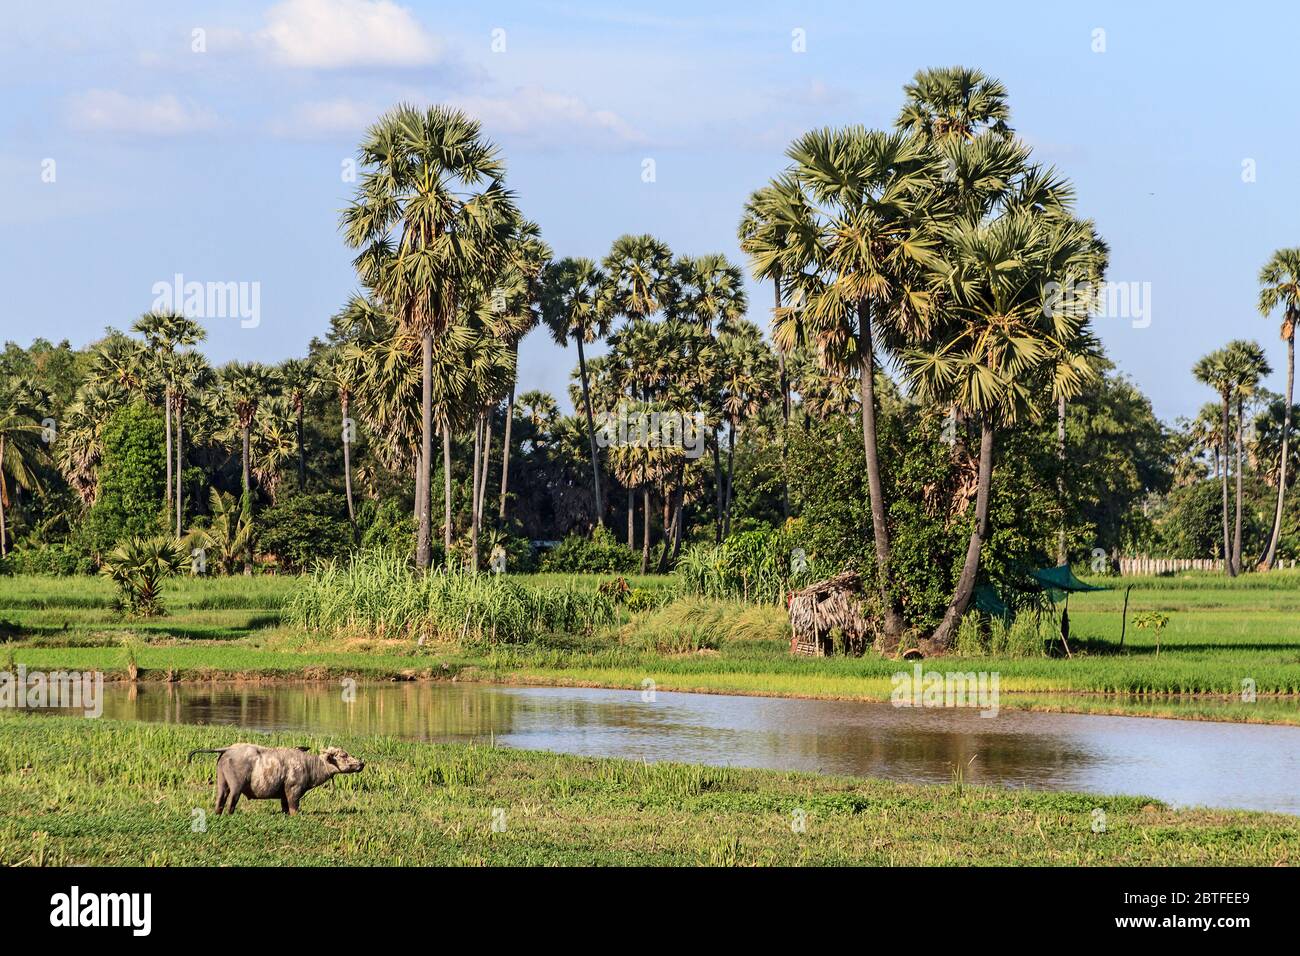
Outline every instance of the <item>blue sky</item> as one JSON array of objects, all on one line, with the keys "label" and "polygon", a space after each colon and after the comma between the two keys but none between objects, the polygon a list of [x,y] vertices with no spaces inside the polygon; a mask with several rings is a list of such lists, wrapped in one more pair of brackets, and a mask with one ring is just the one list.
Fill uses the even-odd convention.
[{"label": "blue sky", "polygon": [[[1111,281],[1150,285],[1150,324],[1106,317],[1096,323],[1110,354],[1149,394],[1162,418],[1191,413],[1210,396],[1190,379],[1194,359],[1233,337],[1257,338],[1278,370],[1267,384],[1280,392],[1284,355],[1275,320],[1255,312],[1257,270],[1276,247],[1300,245],[1300,76],[1293,47],[1300,16],[1291,4],[1175,4],[538,3],[300,0],[281,2],[53,2],[0,13],[0,256],[4,293],[0,338],[26,342],[38,335],[83,344],[109,325],[124,327],[153,302],[153,285],[181,273],[188,281],[260,283],[260,325],[245,329],[235,317],[207,321],[211,358],[275,360],[302,352],[356,285],[336,223],[351,190],[342,171],[368,123],[396,101],[453,102],[478,116],[507,159],[509,183],[558,255],[602,256],[619,233],[651,231],[682,253],[722,252],[740,262],[734,230],[744,197],[782,168],[784,146],[805,129],[830,124],[889,125],[899,109],[902,86],[918,68],[959,63],[984,69],[1008,85],[1016,131],[1077,184],[1080,213],[1093,217],[1112,248]],[[563,394],[573,360],[537,331],[522,346],[520,384]],[[751,318],[766,327],[771,290],[751,285]],[[655,161],[655,182],[642,181],[644,160]]]}]

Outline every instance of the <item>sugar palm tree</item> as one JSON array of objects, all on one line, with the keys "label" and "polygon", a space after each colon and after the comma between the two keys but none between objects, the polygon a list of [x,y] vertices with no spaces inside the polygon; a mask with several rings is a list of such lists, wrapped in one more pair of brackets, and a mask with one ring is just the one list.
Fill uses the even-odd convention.
[{"label": "sugar palm tree", "polygon": [[729,426],[729,439],[727,457],[726,489],[722,519],[724,539],[730,534],[732,508],[734,497],[734,460],[743,422],[755,418],[778,394],[776,363],[757,325],[741,320],[735,320],[719,333],[717,350],[721,390],[721,407]]},{"label": "sugar palm tree", "polygon": [[1288,468],[1288,444],[1292,421],[1292,404],[1294,400],[1295,346],[1296,327],[1300,322],[1300,248],[1289,248],[1276,251],[1260,272],[1259,310],[1266,316],[1281,306],[1283,317],[1280,333],[1287,346],[1287,383],[1284,398],[1284,420],[1282,428],[1280,453],[1278,457],[1277,496],[1272,526],[1265,551],[1258,564],[1261,569],[1271,569],[1275,563],[1280,536]]},{"label": "sugar palm tree", "polygon": [[132,329],[143,336],[145,343],[145,366],[150,374],[162,383],[165,426],[166,465],[165,508],[167,525],[171,526],[174,480],[173,423],[177,371],[176,364],[176,349],[192,347],[202,341],[206,334],[202,326],[181,314],[151,312],[143,314],[134,324]]},{"label": "sugar palm tree", "polygon": [[941,140],[952,138],[971,139],[985,132],[1006,135],[1013,132],[1008,124],[1010,117],[1007,90],[1000,81],[978,70],[956,67],[920,69],[911,82],[904,86],[905,104],[895,124],[898,129],[919,134],[928,139]]},{"label": "sugar palm tree", "polygon": [[1228,359],[1233,375],[1233,394],[1235,402],[1235,512],[1233,538],[1232,561],[1235,571],[1241,573],[1242,561],[1243,460],[1245,447],[1244,422],[1245,403],[1257,395],[1261,380],[1271,372],[1262,348],[1256,343],[1237,339],[1227,347]]},{"label": "sugar palm tree", "polygon": [[782,326],[803,325],[824,361],[857,369],[861,392],[862,431],[872,517],[877,591],[883,608],[886,643],[896,645],[903,632],[902,610],[891,577],[891,549],[881,465],[877,447],[875,377],[877,350],[895,351],[927,330],[932,305],[925,266],[934,259],[933,218],[941,211],[927,204],[936,171],[935,160],[923,142],[907,135],[852,128],[810,131],[786,151],[792,162],[786,176],[798,187],[798,195],[785,197],[806,220],[790,235],[775,267],[790,283],[793,302],[778,314],[774,337],[780,344],[795,337]]},{"label": "sugar palm tree", "polygon": [[[510,243],[508,258],[507,282],[501,290],[502,313],[494,324],[497,334],[504,338],[512,353],[513,365],[517,370],[519,345],[523,337],[542,322],[541,300],[544,293],[543,276],[552,258],[552,250],[540,237],[540,230],[536,223],[521,220]],[[505,526],[514,410],[517,379],[516,374],[510,382],[505,414],[502,465],[497,518],[499,527]]]},{"label": "sugar palm tree", "polygon": [[[1250,446],[1251,459],[1256,470],[1260,472],[1269,487],[1273,487],[1286,475],[1295,476],[1300,470],[1300,446],[1288,434],[1287,421],[1293,422],[1300,421],[1300,411],[1293,405],[1289,416],[1282,399],[1273,399],[1256,415],[1252,428],[1254,438]],[[1284,469],[1280,460],[1284,446],[1289,459]]]},{"label": "sugar palm tree", "polygon": [[202,355],[190,349],[176,356],[173,369],[172,386],[172,400],[175,410],[176,444],[175,493],[176,538],[181,538],[184,519],[184,428],[185,414],[192,396],[209,388],[213,378],[212,370]]},{"label": "sugar palm tree", "polygon": [[1220,456],[1222,464],[1220,468],[1223,550],[1225,570],[1229,577],[1237,575],[1232,557],[1233,553],[1230,526],[1228,466],[1230,458],[1229,446],[1231,433],[1229,421],[1234,385],[1234,371],[1226,349],[1218,349],[1199,359],[1191,370],[1197,380],[1213,389],[1219,395],[1220,407]]},{"label": "sugar palm tree", "polygon": [[980,552],[989,535],[989,500],[997,430],[1038,414],[1043,396],[1077,394],[1092,376],[1088,364],[1057,361],[1067,343],[1077,341],[1085,328],[1091,302],[1074,296],[1049,304],[1048,283],[1075,284],[1085,279],[1092,267],[1092,230],[1081,223],[1064,230],[1054,217],[1013,206],[982,222],[960,221],[949,230],[942,276],[947,307],[932,344],[910,350],[905,360],[916,393],[941,405],[950,405],[979,424],[980,436],[974,525],[954,592],[940,623],[925,645],[940,652],[951,647],[958,623],[969,606],[979,570]]},{"label": "sugar palm tree", "polygon": [[[270,367],[257,363],[232,362],[221,369],[220,376],[225,409],[233,418],[232,424],[238,432],[241,444],[242,490],[241,508],[251,526],[254,512],[251,481],[251,466],[252,462],[251,431],[261,402],[272,394],[278,383],[275,371]],[[244,573],[251,576],[253,563],[253,542],[250,534],[245,555]]]},{"label": "sugar palm tree", "polygon": [[[785,250],[792,244],[793,232],[812,225],[812,218],[804,203],[797,183],[786,177],[755,191],[746,203],[738,229],[739,244],[750,260],[752,274],[756,280],[769,280],[773,283],[774,303],[772,321],[774,327],[783,307],[782,272]],[[786,354],[794,345],[790,342],[775,342],[781,398],[782,426],[781,450],[783,514],[788,519],[790,512],[786,464],[789,419],[791,410],[790,381],[786,366]]]},{"label": "sugar palm tree", "polygon": [[594,491],[593,506],[598,526],[603,527],[604,508],[587,363],[583,346],[608,335],[611,317],[606,292],[606,276],[591,260],[583,258],[567,258],[551,264],[545,269],[542,280],[543,289],[541,298],[542,318],[556,343],[565,347],[571,338],[577,346],[579,379],[586,422]]},{"label": "sugar palm tree", "polygon": [[300,492],[305,489],[306,470],[306,456],[304,423],[306,398],[310,392],[314,379],[314,366],[310,360],[304,359],[290,358],[280,364],[279,373],[285,394],[294,412],[298,454],[297,469],[298,488]]},{"label": "sugar palm tree", "polygon": [[361,280],[407,331],[420,338],[422,359],[421,454],[417,480],[418,524],[416,558],[419,568],[429,568],[431,553],[430,487],[432,471],[434,342],[456,319],[468,283],[502,258],[518,217],[511,194],[503,185],[504,165],[495,147],[481,137],[479,123],[458,110],[438,105],[424,110],[403,104],[388,112],[371,128],[359,151],[363,172],[355,199],[344,213],[342,223],[347,243],[359,251],[355,264]]},{"label": "sugar palm tree", "polygon": [[30,382],[20,381],[1,384],[0,399],[0,558],[8,553],[8,538],[6,509],[10,507],[9,489],[11,485],[30,491],[40,490],[41,484],[37,476],[36,465],[48,462],[48,454],[42,442],[44,429],[35,407],[37,395],[35,388]]},{"label": "sugar palm tree", "polygon": [[672,253],[665,243],[647,234],[637,235],[628,234],[616,239],[603,263],[607,286],[605,296],[612,314],[625,316],[631,322],[646,318],[661,310],[671,295],[674,275]]},{"label": "sugar palm tree", "polygon": [[325,355],[317,366],[316,373],[308,387],[310,394],[328,394],[338,402],[341,416],[341,439],[343,450],[346,506],[350,527],[354,541],[358,538],[353,496],[351,448],[355,437],[355,426],[352,416],[352,403],[365,376],[367,355],[363,347],[353,342],[336,346]]},{"label": "sugar palm tree", "polygon": [[84,506],[89,507],[96,501],[98,493],[98,468],[103,452],[103,430],[111,414],[129,400],[127,391],[115,381],[88,378],[77,391],[73,401],[64,411],[63,424],[56,447],[56,456],[58,468],[71,487],[78,493]]}]

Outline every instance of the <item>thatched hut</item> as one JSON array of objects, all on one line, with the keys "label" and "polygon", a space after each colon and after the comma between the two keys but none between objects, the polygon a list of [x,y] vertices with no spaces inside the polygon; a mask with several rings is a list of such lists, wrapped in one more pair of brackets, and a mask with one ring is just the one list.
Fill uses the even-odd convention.
[{"label": "thatched hut", "polygon": [[867,604],[864,600],[861,575],[853,571],[846,571],[792,593],[789,600],[789,614],[792,632],[791,653],[815,656],[824,656],[835,652],[838,645],[845,653],[862,654],[872,642],[874,633]]}]

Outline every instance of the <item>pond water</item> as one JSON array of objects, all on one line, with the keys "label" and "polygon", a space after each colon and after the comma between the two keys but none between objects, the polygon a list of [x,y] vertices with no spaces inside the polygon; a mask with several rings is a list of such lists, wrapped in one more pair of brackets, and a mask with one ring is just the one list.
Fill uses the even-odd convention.
[{"label": "pond water", "polygon": [[889,704],[620,690],[455,683],[362,683],[349,704],[337,683],[249,684],[106,685],[104,716],[118,719],[224,725],[255,731],[298,731],[315,736],[376,734],[439,742],[495,741],[508,746],[583,755],[860,775],[923,783],[948,783],[959,764],[968,784],[1150,796],[1175,804],[1266,810],[1300,814],[1300,728],[1155,718],[1041,713],[1004,709],[990,719],[969,708],[897,708]]}]

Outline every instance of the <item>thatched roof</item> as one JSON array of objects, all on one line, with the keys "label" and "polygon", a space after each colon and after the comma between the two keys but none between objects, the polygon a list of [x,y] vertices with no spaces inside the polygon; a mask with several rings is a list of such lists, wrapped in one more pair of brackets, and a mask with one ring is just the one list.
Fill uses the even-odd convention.
[{"label": "thatched roof", "polygon": [[872,643],[874,630],[862,598],[862,577],[856,571],[846,571],[792,593],[789,602],[789,612],[792,631],[791,653],[819,656],[835,652],[832,632],[837,631],[846,652],[860,654]]}]

